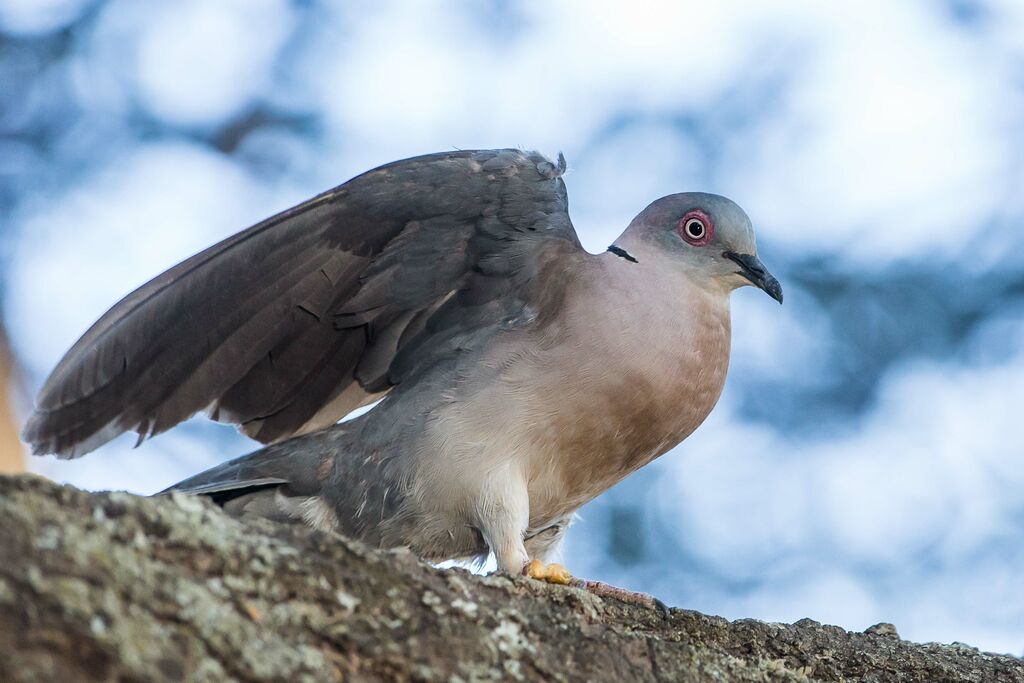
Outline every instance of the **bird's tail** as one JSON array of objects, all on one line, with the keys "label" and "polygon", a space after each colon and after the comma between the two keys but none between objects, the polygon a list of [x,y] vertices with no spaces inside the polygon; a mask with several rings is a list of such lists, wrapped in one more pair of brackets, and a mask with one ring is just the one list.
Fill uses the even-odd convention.
[{"label": "bird's tail", "polygon": [[155,495],[166,495],[175,492],[208,496],[233,516],[254,515],[281,521],[304,521],[317,528],[332,529],[337,526],[334,512],[321,500],[322,484],[333,462],[333,451],[324,448],[323,440],[298,437],[234,459],[181,481]]}]

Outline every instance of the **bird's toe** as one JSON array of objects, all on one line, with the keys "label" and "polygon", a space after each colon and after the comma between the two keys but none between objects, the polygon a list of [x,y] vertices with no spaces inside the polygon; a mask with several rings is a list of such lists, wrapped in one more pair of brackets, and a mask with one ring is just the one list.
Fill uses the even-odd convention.
[{"label": "bird's toe", "polygon": [[568,570],[561,564],[554,563],[547,566],[546,569],[545,580],[550,583],[562,585],[570,585],[573,579]]},{"label": "bird's toe", "polygon": [[662,601],[648,594],[630,591],[597,581],[584,581],[583,586],[588,592],[605,599],[609,598],[648,609],[655,609],[663,618],[668,618],[671,612],[670,608]]},{"label": "bird's toe", "polygon": [[572,582],[572,576],[564,566],[560,564],[553,564],[547,565],[536,559],[529,562],[524,568],[523,573],[531,578],[549,583],[563,585],[570,585]]},{"label": "bird's toe", "polygon": [[527,563],[523,570],[523,574],[531,578],[543,581],[546,574],[546,566],[538,560],[534,559]]}]

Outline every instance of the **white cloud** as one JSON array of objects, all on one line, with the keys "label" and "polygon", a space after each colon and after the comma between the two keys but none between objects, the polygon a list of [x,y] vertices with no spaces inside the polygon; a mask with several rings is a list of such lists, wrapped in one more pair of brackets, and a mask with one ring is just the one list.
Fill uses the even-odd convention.
[{"label": "white cloud", "polygon": [[827,624],[841,625],[852,630],[863,630],[869,626],[884,620],[885,607],[873,592],[869,582],[842,571],[817,571],[811,570],[798,576],[792,575],[785,580],[752,592],[738,599],[731,598],[727,615],[731,618],[744,618],[744,615],[755,614],[764,621],[791,623],[812,614],[814,620]]},{"label": "white cloud", "polygon": [[210,125],[223,121],[252,101],[271,83],[273,60],[292,29],[292,15],[285,0],[230,0],[218,2],[188,1],[159,6],[143,14],[135,36],[137,60],[134,65],[137,94],[143,105],[155,115],[170,122],[188,125]]},{"label": "white cloud", "polygon": [[72,460],[60,460],[50,456],[34,458],[29,462],[30,470],[58,482],[65,483],[89,490],[123,490],[142,495],[151,495],[209,467],[252,450],[252,443],[233,433],[233,429],[225,425],[200,425],[194,423],[179,427],[172,432],[147,441],[136,448],[137,435],[125,434],[105,445],[102,449],[83,458]]},{"label": "white cloud", "polygon": [[796,73],[795,89],[783,99],[785,124],[764,123],[732,151],[731,172],[751,194],[751,210],[790,248],[834,253],[866,265],[883,264],[899,258],[955,257],[981,235],[1002,205],[1014,152],[1003,143],[1010,129],[1007,113],[992,103],[1000,101],[1005,82],[987,46],[943,22],[923,5],[904,3],[866,3],[855,12],[818,12],[820,21],[806,27],[816,39],[804,65]]},{"label": "white cloud", "polygon": [[32,0],[28,3],[24,0],[0,0],[0,31],[23,35],[35,35],[49,33],[63,28],[77,19],[88,4],[88,0]]},{"label": "white cloud", "polygon": [[[601,145],[568,159],[568,172],[565,179],[570,199],[570,210],[584,246],[594,252],[603,251],[626,227],[635,215],[657,197],[678,192],[681,187],[700,189],[702,178],[701,155],[693,141],[665,122],[641,122],[625,126],[606,137]],[[577,209],[576,197],[586,197],[587,201]]]}]

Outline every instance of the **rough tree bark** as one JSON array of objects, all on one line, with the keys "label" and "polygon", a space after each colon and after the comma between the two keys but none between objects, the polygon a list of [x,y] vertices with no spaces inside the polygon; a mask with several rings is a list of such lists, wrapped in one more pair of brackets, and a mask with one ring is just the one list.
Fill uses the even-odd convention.
[{"label": "rough tree bark", "polygon": [[0,681],[222,681],[226,680],[563,681],[1024,681],[1024,661],[983,653],[963,645],[918,645],[900,640],[890,628],[859,634],[805,620],[793,625],[727,620],[674,609],[669,616],[567,588],[502,577],[477,577],[460,570],[439,570],[418,561],[407,551],[376,551],[340,537],[302,528],[230,519],[205,500],[180,496],[152,500],[121,493],[90,494],[30,476],[0,478]]}]

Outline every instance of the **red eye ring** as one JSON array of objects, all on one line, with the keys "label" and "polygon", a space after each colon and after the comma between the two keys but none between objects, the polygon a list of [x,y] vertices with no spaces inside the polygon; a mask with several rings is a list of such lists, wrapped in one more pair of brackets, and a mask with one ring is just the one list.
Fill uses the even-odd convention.
[{"label": "red eye ring", "polygon": [[714,226],[708,214],[698,208],[686,213],[677,224],[677,231],[686,242],[693,246],[704,246],[710,242],[714,235]]}]

